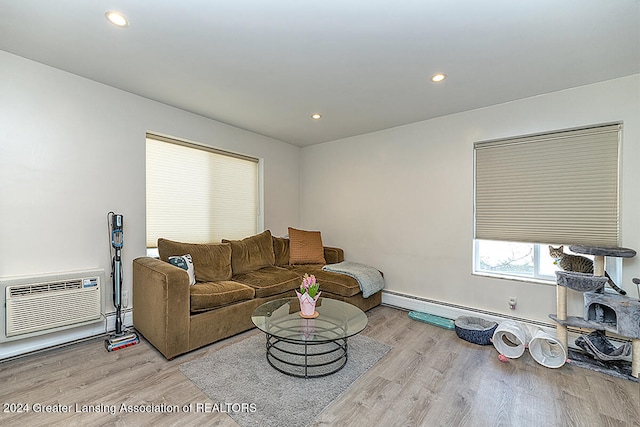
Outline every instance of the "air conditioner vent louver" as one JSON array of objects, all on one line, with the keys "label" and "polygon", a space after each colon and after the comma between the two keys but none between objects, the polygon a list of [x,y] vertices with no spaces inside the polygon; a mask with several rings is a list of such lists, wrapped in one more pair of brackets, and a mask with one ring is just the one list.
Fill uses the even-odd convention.
[{"label": "air conditioner vent louver", "polygon": [[72,281],[66,281],[36,284],[10,287],[10,297],[16,297],[37,294],[45,292],[52,292],[63,291],[71,289],[83,289],[82,280],[74,280]]}]

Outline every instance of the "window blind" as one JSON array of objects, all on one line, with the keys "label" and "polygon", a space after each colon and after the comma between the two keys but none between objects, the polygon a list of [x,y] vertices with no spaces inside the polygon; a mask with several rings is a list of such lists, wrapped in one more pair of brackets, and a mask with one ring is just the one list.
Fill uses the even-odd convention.
[{"label": "window blind", "polygon": [[159,237],[191,243],[209,243],[218,242],[222,239],[240,239],[257,233],[258,217],[258,160],[256,159],[153,135],[147,135],[146,146],[146,244],[148,248],[155,248]]},{"label": "window blind", "polygon": [[475,165],[475,239],[513,241],[520,242],[617,246],[619,238],[618,171],[618,158],[620,123],[493,141],[474,143]]}]

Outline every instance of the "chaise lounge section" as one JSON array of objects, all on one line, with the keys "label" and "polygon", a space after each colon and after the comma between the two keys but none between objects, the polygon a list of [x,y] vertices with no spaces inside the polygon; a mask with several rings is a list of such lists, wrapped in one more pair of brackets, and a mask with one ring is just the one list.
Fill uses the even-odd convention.
[{"label": "chaise lounge section", "polygon": [[[189,244],[159,238],[158,247],[160,258],[142,257],[133,260],[133,320],[135,329],[168,359],[169,359],[253,328],[251,315],[257,307],[267,301],[280,298],[293,297],[305,273],[315,275],[321,287],[322,297],[337,299],[350,303],[365,311],[381,304],[381,291],[364,299],[357,280],[350,276],[321,270],[323,265],[344,262],[344,251],[339,248],[322,246],[319,232],[310,232],[289,228],[289,238],[273,237],[269,230],[246,239],[212,244]],[[193,266],[193,275],[183,268],[170,263],[168,259],[184,259],[188,254]]]}]

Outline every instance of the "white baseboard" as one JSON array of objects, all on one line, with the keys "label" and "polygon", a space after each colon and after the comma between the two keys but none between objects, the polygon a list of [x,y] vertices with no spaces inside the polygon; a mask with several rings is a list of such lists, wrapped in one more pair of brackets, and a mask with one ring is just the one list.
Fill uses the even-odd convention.
[{"label": "white baseboard", "polygon": [[[54,348],[68,345],[96,337],[103,336],[115,331],[115,323],[116,315],[114,311],[113,313],[102,314],[102,320],[90,325],[88,325],[44,335],[8,342],[0,344],[0,361],[3,361]],[[132,308],[124,309],[124,315],[123,326],[128,327],[133,325],[133,321]]]},{"label": "white baseboard", "polygon": [[[460,316],[473,316],[500,323],[506,320],[514,320],[524,323],[528,328],[533,336],[538,329],[540,329],[555,336],[556,330],[555,324],[551,320],[547,323],[478,309],[413,296],[391,291],[383,291],[382,296],[382,304],[409,311],[417,311],[431,314],[449,319],[455,319]],[[574,342],[581,333],[577,330],[569,329],[569,340],[568,344],[570,348],[578,349]],[[625,340],[614,337],[608,337],[611,341],[619,343],[625,342]]]}]

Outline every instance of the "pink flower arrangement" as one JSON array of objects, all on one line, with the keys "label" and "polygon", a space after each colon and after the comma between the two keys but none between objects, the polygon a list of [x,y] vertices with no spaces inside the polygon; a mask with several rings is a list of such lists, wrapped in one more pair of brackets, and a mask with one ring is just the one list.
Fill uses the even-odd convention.
[{"label": "pink flower arrangement", "polygon": [[311,318],[317,316],[315,309],[316,302],[320,295],[319,286],[314,275],[305,274],[299,289],[295,291],[300,303],[301,313],[301,317]]},{"label": "pink flower arrangement", "polygon": [[300,288],[300,294],[305,295],[303,294],[308,293],[311,298],[315,298],[318,293],[319,289],[319,284],[318,284],[314,275],[309,275],[305,272]]}]

